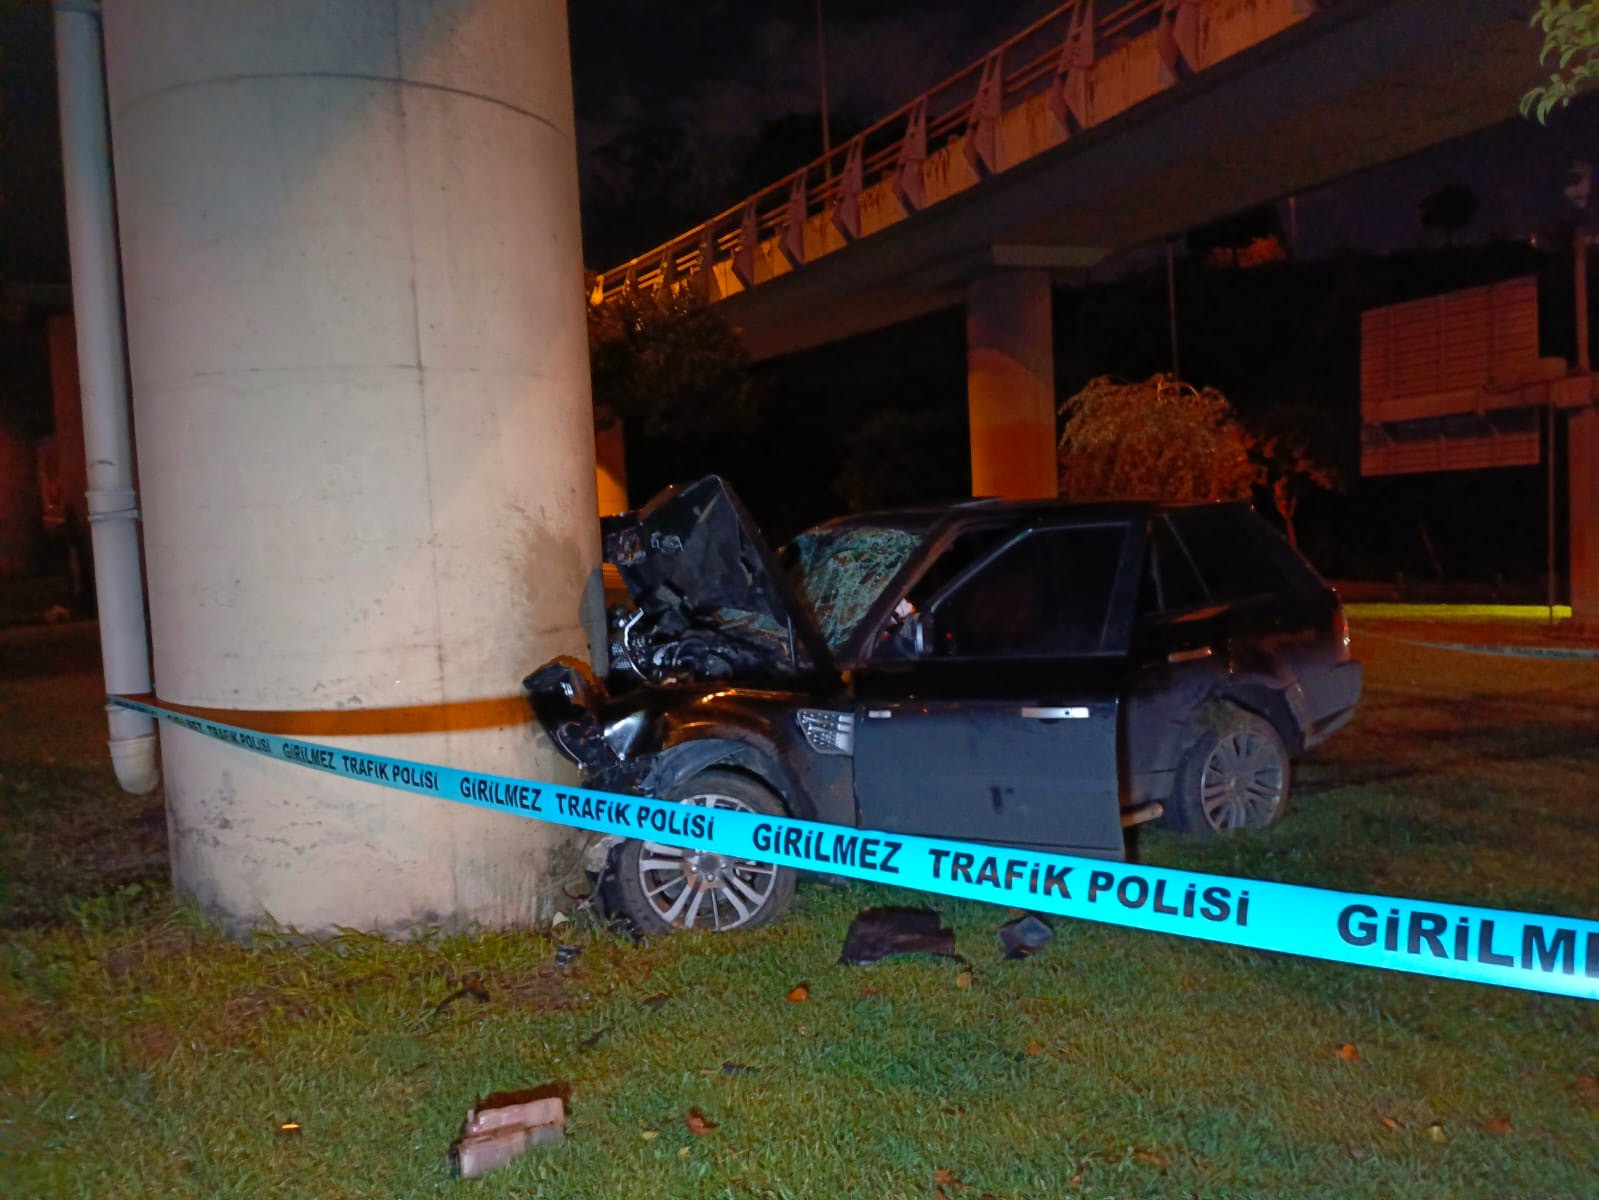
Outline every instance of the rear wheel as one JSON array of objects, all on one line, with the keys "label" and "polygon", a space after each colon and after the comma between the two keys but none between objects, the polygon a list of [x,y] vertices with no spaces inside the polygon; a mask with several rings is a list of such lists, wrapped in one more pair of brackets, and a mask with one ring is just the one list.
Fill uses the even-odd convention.
[{"label": "rear wheel", "polygon": [[[632,839],[621,846],[616,865],[616,894],[621,910],[641,929],[651,933],[691,928],[724,931],[757,927],[776,918],[787,908],[794,896],[796,873],[788,867]],[[781,800],[761,783],[735,772],[711,769],[698,774],[676,787],[668,798],[716,809],[751,812],[774,817],[786,816]]]},{"label": "rear wheel", "polygon": [[1261,828],[1276,822],[1285,808],[1290,783],[1291,763],[1285,744],[1270,721],[1230,704],[1216,705],[1208,727],[1190,749],[1179,770],[1172,808],[1173,826],[1185,832],[1208,835],[1244,828]]}]

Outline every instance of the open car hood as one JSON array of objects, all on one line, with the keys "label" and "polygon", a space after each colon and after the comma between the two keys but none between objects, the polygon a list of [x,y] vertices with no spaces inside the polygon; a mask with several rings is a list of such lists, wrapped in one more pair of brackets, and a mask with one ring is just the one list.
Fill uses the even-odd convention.
[{"label": "open car hood", "polygon": [[713,474],[690,484],[668,487],[638,510],[602,520],[604,560],[616,568],[636,604],[650,620],[652,639],[688,648],[701,646],[709,634],[714,644],[713,667],[699,666],[697,652],[683,654],[684,675],[752,682],[777,682],[834,670],[828,648],[804,604],[793,592],[753,519],[726,481]]}]

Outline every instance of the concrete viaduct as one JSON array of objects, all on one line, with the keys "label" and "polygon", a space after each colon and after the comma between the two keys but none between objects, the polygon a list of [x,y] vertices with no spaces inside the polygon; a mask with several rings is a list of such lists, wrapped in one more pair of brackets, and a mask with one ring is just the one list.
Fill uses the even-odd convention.
[{"label": "concrete viaduct", "polygon": [[1506,119],[1536,71],[1538,44],[1520,0],[1073,0],[831,154],[599,279],[598,296],[626,287],[695,286],[723,304],[758,358],[782,355],[954,305],[966,305],[973,492],[1017,497],[1055,494],[1053,363],[1050,314],[1051,284],[1073,281],[1102,259],[1248,207],[1330,181]]}]

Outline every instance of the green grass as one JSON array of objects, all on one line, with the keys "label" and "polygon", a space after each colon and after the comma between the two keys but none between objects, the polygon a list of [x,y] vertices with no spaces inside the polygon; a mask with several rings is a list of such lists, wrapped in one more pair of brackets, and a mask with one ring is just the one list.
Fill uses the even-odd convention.
[{"label": "green grass", "polygon": [[[0,644],[0,800],[7,942],[0,960],[0,1195],[41,1196],[907,1197],[1118,1196],[1532,1197],[1599,1196],[1599,1005],[1266,954],[1102,926],[1058,922],[1056,940],[1034,960],[1004,962],[993,931],[1006,910],[874,888],[802,888],[798,911],[774,928],[742,936],[682,936],[639,947],[595,929],[561,934],[584,952],[563,971],[545,934],[422,935],[400,944],[353,933],[321,944],[277,933],[242,948],[173,904],[148,848],[160,809],[118,796],[105,768],[96,688],[69,629]],[[1268,833],[1208,843],[1147,838],[1146,860],[1241,875],[1599,916],[1599,664],[1470,657],[1358,637],[1369,693],[1358,722],[1302,766],[1296,810]],[[479,1181],[451,1181],[443,1154],[475,1097],[559,1079],[572,1085],[570,1137]],[[944,912],[975,972],[967,988],[950,962],[909,958],[860,969],[835,965],[844,931],[856,909],[878,903],[931,903]],[[490,996],[434,1006],[475,973]],[[695,1138],[682,1119],[692,1107],[718,1127]],[[806,1002],[784,999],[798,981],[811,985]]]}]

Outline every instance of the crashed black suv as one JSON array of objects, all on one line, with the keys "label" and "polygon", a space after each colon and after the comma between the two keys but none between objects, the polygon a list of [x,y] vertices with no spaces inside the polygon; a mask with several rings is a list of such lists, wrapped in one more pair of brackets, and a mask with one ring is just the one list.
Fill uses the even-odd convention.
[{"label": "crashed black suv", "polygon": [[[596,614],[598,582],[586,601],[596,664],[558,658],[524,681],[540,724],[592,787],[876,829],[1120,859],[1127,829],[1155,819],[1196,834],[1270,824],[1284,811],[1293,759],[1351,718],[1363,684],[1337,597],[1294,550],[1246,506],[981,501],[844,518],[810,529],[775,557],[727,484],[715,476],[662,493],[641,510],[605,522],[604,551],[634,600],[606,625]],[[644,929],[746,927],[775,917],[792,897],[795,873],[785,868],[613,837],[597,845],[589,866],[612,880],[613,901]]]}]

